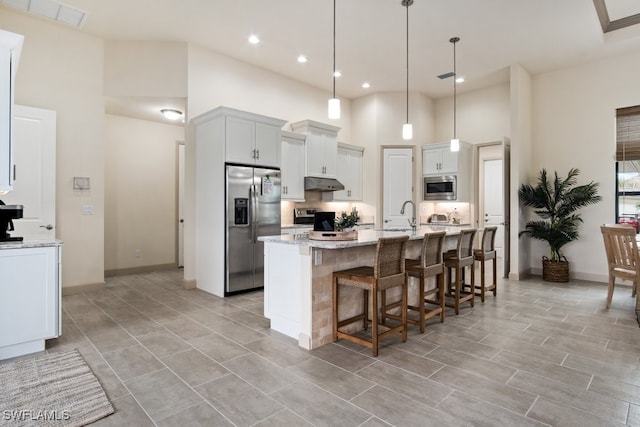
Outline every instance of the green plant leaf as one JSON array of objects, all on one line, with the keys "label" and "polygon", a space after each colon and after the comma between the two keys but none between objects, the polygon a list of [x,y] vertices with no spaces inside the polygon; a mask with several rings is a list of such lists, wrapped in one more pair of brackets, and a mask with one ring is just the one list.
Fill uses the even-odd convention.
[{"label": "green plant leaf", "polygon": [[583,221],[581,217],[577,212],[580,208],[600,202],[602,198],[598,195],[598,183],[591,182],[584,185],[577,186],[577,177],[580,172],[578,168],[572,168],[564,179],[554,172],[553,182],[549,181],[547,172],[544,168],[539,173],[536,186],[522,184],[518,190],[519,199],[525,206],[533,208],[536,215],[541,219],[528,221],[519,235],[547,242],[549,246],[551,261],[557,261],[562,257],[561,250],[566,244],[579,239],[579,226]]}]

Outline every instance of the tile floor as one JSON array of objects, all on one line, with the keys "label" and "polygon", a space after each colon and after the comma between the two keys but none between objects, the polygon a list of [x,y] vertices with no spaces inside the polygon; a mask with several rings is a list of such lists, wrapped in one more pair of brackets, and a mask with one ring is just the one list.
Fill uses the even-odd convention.
[{"label": "tile floor", "polygon": [[575,426],[640,425],[640,329],[636,323],[630,287],[617,287],[611,310],[605,310],[606,285],[586,282],[551,284],[538,279],[500,282],[497,299],[489,295],[484,305],[478,300],[474,309],[466,306],[458,317],[450,311],[443,325],[432,318],[423,336],[412,326],[406,344],[397,339],[386,341],[378,358],[371,358],[369,350],[341,341],[308,352],[298,347],[292,339],[269,330],[269,321],[263,317],[262,292],[222,299],[197,290],[182,290],[180,271],[109,278],[105,290],[63,297],[63,337],[48,341],[48,352],[78,348],[98,377],[117,411],[95,426],[151,425],[166,426],[298,426],[375,426],[540,425]]}]

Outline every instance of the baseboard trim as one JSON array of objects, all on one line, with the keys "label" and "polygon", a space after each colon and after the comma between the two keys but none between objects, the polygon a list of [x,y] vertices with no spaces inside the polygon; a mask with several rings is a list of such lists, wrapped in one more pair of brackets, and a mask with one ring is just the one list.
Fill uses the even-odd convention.
[{"label": "baseboard trim", "polygon": [[197,286],[197,281],[194,279],[190,280],[184,280],[182,281],[182,285],[183,289],[195,289]]},{"label": "baseboard trim", "polygon": [[147,273],[157,271],[161,271],[174,269],[178,268],[176,263],[172,263],[168,264],[165,264],[146,266],[127,268],[122,269],[104,270],[104,277],[110,277],[126,275]]},{"label": "baseboard trim", "polygon": [[85,292],[89,292],[101,290],[105,288],[105,284],[103,281],[102,283],[88,284],[73,286],[66,287],[62,287],[62,296],[77,294]]}]

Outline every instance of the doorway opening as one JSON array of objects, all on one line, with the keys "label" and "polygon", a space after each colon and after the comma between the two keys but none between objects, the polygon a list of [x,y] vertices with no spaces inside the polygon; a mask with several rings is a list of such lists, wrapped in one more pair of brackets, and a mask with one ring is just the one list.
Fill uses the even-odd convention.
[{"label": "doorway opening", "polygon": [[478,181],[476,207],[477,228],[483,228],[487,226],[497,226],[497,231],[495,244],[499,266],[503,272],[503,277],[508,277],[510,269],[510,238],[509,225],[510,199],[509,195],[510,183],[510,142],[507,137],[501,142],[482,144],[477,145],[477,161]]}]

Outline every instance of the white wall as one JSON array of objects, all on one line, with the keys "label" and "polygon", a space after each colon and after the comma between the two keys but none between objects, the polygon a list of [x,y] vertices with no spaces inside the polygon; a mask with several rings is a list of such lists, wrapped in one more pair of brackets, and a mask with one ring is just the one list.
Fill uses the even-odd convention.
[{"label": "white wall", "polygon": [[[501,141],[503,136],[511,136],[510,84],[502,84],[483,89],[457,94],[456,107],[456,131],[458,139],[469,142],[474,144]],[[453,96],[435,100],[435,139],[429,143],[449,141],[453,136]]]},{"label": "white wall", "polygon": [[[571,263],[571,269],[577,277],[606,281],[606,261],[599,225],[614,222],[615,194],[615,109],[640,104],[640,85],[636,84],[640,67],[640,53],[634,53],[539,75],[533,78],[533,137],[532,166],[534,173],[545,167],[550,173],[556,170],[564,176],[571,167],[580,168],[579,184],[594,181],[600,183],[599,192],[603,198],[602,203],[582,209],[584,223],[581,227],[581,240],[568,244],[564,252]],[[540,258],[546,251],[542,245],[536,244],[532,246],[532,264],[537,267]]]},{"label": "white wall", "polygon": [[187,43],[146,41],[123,41],[109,40],[105,42],[104,77],[104,94],[108,96],[145,97],[169,97],[182,98],[187,96],[187,57],[188,47]]},{"label": "white wall", "polygon": [[[103,85],[103,40],[64,26],[25,16],[3,8],[0,18],[0,28],[26,36],[16,79],[15,103],[53,110],[57,113],[56,237],[63,241],[63,287],[104,283],[104,104],[102,93]],[[75,195],[72,185],[74,176],[86,176],[91,178],[91,190]],[[82,215],[82,205],[94,205],[94,215]]]},{"label": "white wall", "polygon": [[406,94],[399,92],[379,93],[356,99],[352,104],[352,130],[354,137],[354,143],[365,147],[363,165],[363,195],[364,199],[362,204],[356,204],[362,214],[375,217],[376,225],[381,227],[381,181],[382,171],[381,146],[388,145],[415,146],[414,175],[414,200],[420,202],[421,180],[421,146],[432,141],[434,133],[433,110],[433,101],[425,95],[416,93],[410,93],[409,102],[409,121],[413,126],[413,139],[409,141],[402,140],[402,126],[406,121]]},{"label": "white wall", "polygon": [[[120,270],[137,267],[176,264],[176,213],[177,141],[183,141],[185,129],[181,126],[165,124],[107,114],[105,133],[105,270]],[[139,256],[134,252],[140,250]]]},{"label": "white wall", "polygon": [[341,128],[338,135],[340,141],[351,142],[351,101],[341,100],[341,118],[337,120],[329,120],[327,116],[327,101],[332,96],[329,92],[314,88],[274,73],[194,45],[189,45],[188,64],[188,113],[190,119],[219,106],[225,106],[293,122],[309,119],[330,124]]}]

